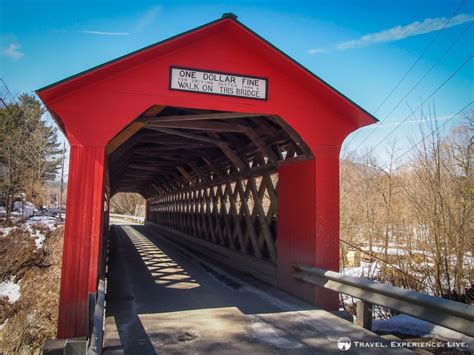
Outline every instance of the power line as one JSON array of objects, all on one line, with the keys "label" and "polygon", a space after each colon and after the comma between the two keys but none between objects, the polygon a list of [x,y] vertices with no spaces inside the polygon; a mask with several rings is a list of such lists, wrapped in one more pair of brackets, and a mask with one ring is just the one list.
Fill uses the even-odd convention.
[{"label": "power line", "polygon": [[8,87],[3,78],[0,78],[0,80],[3,84],[3,85],[7,92],[10,97],[10,100],[11,98],[12,102],[15,102],[16,101],[14,97],[11,93]]},{"label": "power line", "polygon": [[[444,58],[454,46],[461,38],[472,26],[473,22],[471,22],[449,46],[431,67],[425,73],[411,88],[406,94],[394,107],[390,112],[384,119],[384,121],[390,117],[400,105],[418,86],[429,74]],[[372,135],[377,129],[381,125],[376,125],[367,137],[365,137],[366,140],[372,136]],[[361,142],[355,149],[356,150],[365,142]]]},{"label": "power line", "polygon": [[423,76],[397,104],[387,116],[387,119],[398,107],[411,93],[426,77],[441,61],[454,46],[459,40],[471,27],[473,23],[474,22],[470,22],[469,24],[464,30],[456,39],[445,51],[438,59]]},{"label": "power line", "polygon": [[[2,96],[0,99],[4,106],[11,116],[13,118],[15,117],[15,113],[12,110],[10,105],[15,104],[16,104],[16,101],[14,97],[11,93],[3,78],[0,78],[1,83],[2,82],[5,89],[11,99],[11,103],[7,104]],[[24,114],[24,112],[18,107],[19,108],[21,113]]]},{"label": "power line", "polygon": [[448,20],[444,25],[436,34],[429,43],[418,58],[416,60],[404,75],[390,92],[380,105],[379,105],[374,113],[374,115],[375,115],[390,97],[393,93],[399,86],[415,66],[423,57],[431,46],[439,36],[444,30],[449,23],[459,10],[464,4],[466,0],[463,0],[459,6],[456,9]]},{"label": "power line", "polygon": [[365,250],[355,245],[354,244],[342,239],[340,239],[341,242],[346,244],[355,249],[370,256],[379,261],[393,268],[397,271],[409,278],[413,280],[426,287],[426,286],[423,282],[412,276],[393,264]]},{"label": "power line", "polygon": [[[467,60],[462,63],[454,72],[435,89],[427,98],[420,103],[420,105],[412,112],[416,112],[448,82],[466,65],[468,64],[471,59],[472,59],[473,55],[470,55]],[[413,113],[409,113],[401,122],[399,122],[397,126],[393,129],[378,142],[373,148],[374,149],[378,147],[380,145],[394,132],[404,123],[408,120]]]},{"label": "power line", "polygon": [[[466,0],[463,0],[450,17],[441,29],[435,35],[424,49],[423,51],[414,62],[388,94],[374,112],[373,115],[375,115],[391,96],[412,70],[416,65],[424,56],[432,45],[457,13],[464,4]],[[346,147],[348,147],[358,135],[362,131],[358,130],[352,138],[347,144]],[[374,132],[372,131],[369,136]],[[457,42],[459,38],[455,41]],[[465,30],[463,33],[464,34]]]},{"label": "power line", "polygon": [[[398,161],[405,156],[416,147],[424,141],[429,137],[440,131],[442,128],[464,111],[470,106],[474,103],[474,101],[471,101],[457,112],[453,115],[441,125],[439,126],[433,131],[428,135],[424,137],[419,141],[403,153],[395,158],[394,161]],[[386,164],[379,169],[383,169],[382,170],[389,166]]]}]

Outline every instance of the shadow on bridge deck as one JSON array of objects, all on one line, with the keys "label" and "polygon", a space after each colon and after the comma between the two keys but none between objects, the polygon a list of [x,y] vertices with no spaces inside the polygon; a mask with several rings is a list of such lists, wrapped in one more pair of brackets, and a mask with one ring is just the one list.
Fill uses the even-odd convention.
[{"label": "shadow on bridge deck", "polygon": [[325,353],[339,351],[336,344],[338,337],[347,336],[353,340],[382,341],[378,337],[328,312],[311,309],[310,305],[295,300],[279,291],[269,292],[229,277],[210,268],[189,255],[175,248],[153,228],[137,225],[113,226],[114,232],[111,240],[108,270],[108,284],[106,310],[105,353],[128,353],[133,354],[180,353],[241,353],[245,351],[252,353]]}]

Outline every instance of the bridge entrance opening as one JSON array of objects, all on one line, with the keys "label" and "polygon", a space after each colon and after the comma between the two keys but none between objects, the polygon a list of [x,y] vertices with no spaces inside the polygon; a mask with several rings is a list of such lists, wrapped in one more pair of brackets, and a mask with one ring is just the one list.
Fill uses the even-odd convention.
[{"label": "bridge entrance opening", "polygon": [[147,200],[146,221],[175,236],[176,240],[215,258],[231,263],[235,268],[258,277],[272,284],[277,284],[277,264],[278,168],[283,165],[311,159],[311,150],[291,128],[276,116],[182,108],[153,106],[115,137],[107,146],[110,187],[111,195],[121,192],[138,192]]}]

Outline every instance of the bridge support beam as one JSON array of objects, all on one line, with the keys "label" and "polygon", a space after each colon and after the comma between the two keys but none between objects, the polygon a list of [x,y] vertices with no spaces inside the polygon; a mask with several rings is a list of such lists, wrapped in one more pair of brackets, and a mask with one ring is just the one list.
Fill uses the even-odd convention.
[{"label": "bridge support beam", "polygon": [[87,309],[89,292],[96,292],[98,272],[104,210],[104,179],[105,149],[100,147],[71,146],[69,170],[66,219],[64,239],[62,269],[58,327],[57,338],[66,338],[82,336],[87,335],[88,325],[88,314]]},{"label": "bridge support beam", "polygon": [[303,299],[327,310],[337,310],[339,306],[338,293],[321,288],[305,284],[293,278],[293,265],[300,263],[339,272],[339,147],[333,146],[312,147],[316,159],[280,166],[279,171],[278,194],[279,203],[277,248],[278,252],[278,283],[280,287]]}]

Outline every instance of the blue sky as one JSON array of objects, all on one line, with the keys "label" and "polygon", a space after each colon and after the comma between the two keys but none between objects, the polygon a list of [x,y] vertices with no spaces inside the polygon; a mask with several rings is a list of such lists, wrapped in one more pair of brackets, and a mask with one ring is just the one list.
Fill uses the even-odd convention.
[{"label": "blue sky", "polygon": [[[426,113],[429,104],[436,106],[436,112],[440,125],[474,99],[472,54],[474,46],[474,0],[388,1],[349,0],[343,1],[151,1],[21,1],[2,0],[0,6],[0,75],[13,93],[29,92],[104,62],[216,19],[226,12],[236,13],[242,22],[275,45],[380,119],[379,127],[371,134],[373,127],[365,128],[353,138],[348,137],[349,148],[361,151],[374,148],[383,161],[386,143],[395,138],[401,154],[419,139],[420,110],[414,110],[460,67],[464,65],[423,107]],[[397,83],[423,52],[431,41],[431,46],[381,108],[377,109]],[[406,118],[405,123],[379,145],[381,140]],[[449,127],[461,121],[463,114],[445,126]],[[446,22],[458,8],[451,22]],[[411,90],[422,77],[421,83]]]}]

